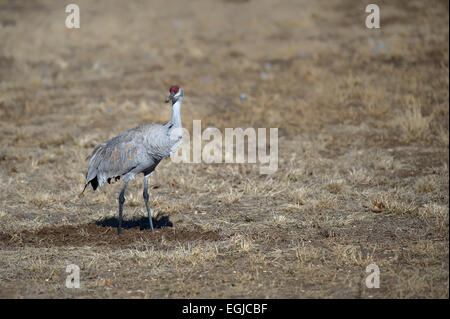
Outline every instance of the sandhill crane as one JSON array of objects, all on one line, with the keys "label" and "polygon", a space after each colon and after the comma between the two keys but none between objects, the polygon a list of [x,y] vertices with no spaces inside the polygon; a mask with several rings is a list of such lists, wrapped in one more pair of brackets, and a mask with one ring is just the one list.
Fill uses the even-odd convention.
[{"label": "sandhill crane", "polygon": [[126,201],[124,196],[127,183],[140,173],[144,173],[144,188],[143,195],[150,225],[151,231],[153,231],[153,226],[150,207],[148,200],[148,179],[162,159],[170,156],[170,154],[176,151],[182,142],[182,125],[180,113],[180,109],[184,94],[182,89],[178,86],[171,86],[169,90],[170,94],[165,103],[172,101],[172,116],[170,121],[166,124],[152,124],[142,125],[124,132],[106,142],[98,144],[86,159],[89,160],[89,165],[84,188],[82,194],[90,183],[94,191],[103,185],[106,180],[109,184],[112,179],[117,180],[123,177],[123,185],[118,199],[119,205],[119,217],[118,234],[121,234],[123,204]]}]

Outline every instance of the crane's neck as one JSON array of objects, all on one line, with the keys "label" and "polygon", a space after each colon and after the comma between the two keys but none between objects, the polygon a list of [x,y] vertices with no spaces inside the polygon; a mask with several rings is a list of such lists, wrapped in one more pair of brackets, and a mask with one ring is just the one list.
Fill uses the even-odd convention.
[{"label": "crane's neck", "polygon": [[176,102],[173,102],[172,105],[172,114],[171,123],[173,127],[176,127],[181,128],[182,126],[180,111],[180,109],[182,102],[183,97],[179,97]]}]

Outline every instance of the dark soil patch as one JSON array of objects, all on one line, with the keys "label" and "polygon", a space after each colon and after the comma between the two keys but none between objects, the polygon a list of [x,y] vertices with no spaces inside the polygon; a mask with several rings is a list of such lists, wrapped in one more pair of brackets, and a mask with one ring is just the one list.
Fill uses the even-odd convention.
[{"label": "dark soil patch", "polygon": [[127,247],[137,243],[146,243],[160,245],[162,241],[176,242],[209,241],[217,241],[220,237],[217,232],[207,231],[175,228],[169,227],[157,228],[153,233],[148,229],[139,230],[138,227],[130,228],[124,228],[120,237],[117,233],[117,228],[92,224],[84,224],[80,225],[66,225],[55,227],[46,227],[36,231],[29,231],[27,230],[16,233],[8,234],[0,234],[0,247],[4,248],[13,247],[23,247],[27,246],[38,247],[53,247],[70,246],[74,247],[87,246],[94,246],[120,248]]}]

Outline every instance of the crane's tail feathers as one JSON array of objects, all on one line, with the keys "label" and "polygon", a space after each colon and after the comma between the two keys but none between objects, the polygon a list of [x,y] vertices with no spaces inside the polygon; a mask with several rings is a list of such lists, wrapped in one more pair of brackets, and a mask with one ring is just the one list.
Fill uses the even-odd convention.
[{"label": "crane's tail feathers", "polygon": [[78,198],[82,198],[84,195],[84,191],[85,191],[88,184],[86,184],[83,189],[83,190],[78,196]]},{"label": "crane's tail feathers", "polygon": [[91,184],[92,187],[94,191],[98,188],[99,185],[98,180],[96,175],[95,178],[86,183],[83,190],[78,196],[79,198],[83,197],[84,192],[89,184]]},{"label": "crane's tail feathers", "polygon": [[102,150],[105,145],[106,147],[106,143],[101,143],[97,145],[96,145],[90,155],[87,156],[85,160],[88,161],[95,157],[98,153],[98,152]]}]

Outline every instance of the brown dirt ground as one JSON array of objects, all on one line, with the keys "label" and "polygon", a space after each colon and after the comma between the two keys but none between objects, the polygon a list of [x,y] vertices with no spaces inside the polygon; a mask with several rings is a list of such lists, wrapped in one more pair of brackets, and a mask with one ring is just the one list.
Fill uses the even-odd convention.
[{"label": "brown dirt ground", "polygon": [[[449,10],[447,1],[381,1],[381,30],[365,29],[365,6],[359,1],[217,1],[76,1],[81,10],[81,29],[66,30],[64,5],[58,1],[0,1],[0,297],[7,298],[225,298],[449,298],[449,119]],[[90,189],[79,199],[87,164],[84,159],[96,144],[138,124],[168,121],[171,111],[163,102],[170,84],[181,84],[186,92],[182,110],[183,125],[192,133],[192,120],[202,119],[202,127],[279,127],[279,168],[273,175],[260,175],[258,164],[177,164],[165,159],[150,180],[150,204],[154,211],[155,233],[150,233],[142,196],[141,177],[130,183],[126,195],[123,236],[117,237],[117,198],[121,183],[106,186],[94,193]],[[81,289],[66,289],[66,266],[73,263],[81,268]],[[365,285],[366,267],[373,262],[380,267],[380,289],[368,289]],[[242,92],[248,96],[244,102],[238,98]]]}]

